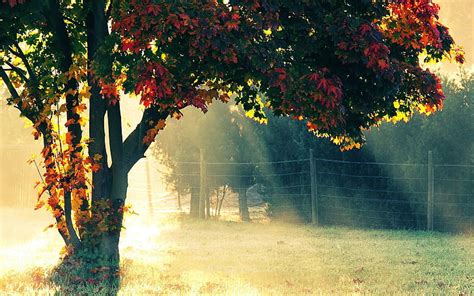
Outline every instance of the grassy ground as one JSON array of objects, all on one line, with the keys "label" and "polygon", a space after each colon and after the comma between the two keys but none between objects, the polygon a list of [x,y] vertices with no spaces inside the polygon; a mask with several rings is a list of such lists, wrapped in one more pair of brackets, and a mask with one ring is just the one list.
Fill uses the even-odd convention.
[{"label": "grassy ground", "polygon": [[[434,294],[467,295],[474,294],[474,235],[458,235],[405,231],[356,230],[345,228],[316,228],[309,226],[273,223],[259,224],[228,222],[198,222],[176,217],[155,219],[146,221],[131,216],[121,245],[122,255],[122,283],[118,295],[193,294],[273,295],[332,294]],[[0,254],[3,265],[0,269],[0,294],[51,294],[61,289],[48,281],[48,275],[52,267],[49,262],[57,256],[59,244],[49,242],[35,247],[21,257],[37,256],[16,265],[12,246],[6,246]],[[100,296],[102,289],[85,287],[76,293],[95,291]],[[15,250],[21,253],[22,248]]]}]

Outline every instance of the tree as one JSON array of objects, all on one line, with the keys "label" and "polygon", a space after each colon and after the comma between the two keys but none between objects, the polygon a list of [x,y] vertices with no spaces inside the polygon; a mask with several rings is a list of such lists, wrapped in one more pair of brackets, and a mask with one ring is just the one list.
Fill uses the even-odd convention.
[{"label": "tree", "polygon": [[[446,92],[447,100],[442,111],[435,114],[429,118],[419,115],[414,117],[408,124],[382,125],[379,131],[371,132],[368,138],[370,145],[379,152],[377,156],[381,161],[390,161],[420,163],[426,163],[427,150],[432,150],[435,155],[437,164],[463,164],[472,165],[474,152],[473,136],[474,126],[472,119],[474,99],[473,95],[474,75],[469,73],[462,73],[459,80],[444,80],[443,85]],[[398,143],[405,143],[403,153],[396,148]]]},{"label": "tree", "polygon": [[[253,177],[240,177],[238,175],[251,176],[255,168],[255,165],[235,165],[227,166],[223,163],[249,163],[255,160],[257,149],[252,149],[257,139],[252,136],[252,131],[245,123],[244,115],[236,108],[229,108],[228,104],[218,103],[210,107],[205,117],[201,117],[199,111],[191,109],[186,111],[182,120],[170,123],[157,139],[154,153],[161,162],[171,169],[164,174],[165,180],[179,194],[191,193],[190,215],[197,218],[199,214],[199,165],[200,149],[203,149],[205,155],[207,182],[206,186],[209,190],[209,194],[218,193],[223,187],[231,189],[239,193],[239,200],[245,203],[245,188],[253,184]],[[245,220],[249,219],[247,208],[240,210],[241,217]]]},{"label": "tree", "polygon": [[[438,78],[419,64],[419,55],[434,61],[455,55],[456,61],[463,62],[462,53],[457,50],[447,28],[437,21],[438,6],[430,0],[351,1],[284,1],[280,0],[178,1],[127,0],[115,1],[3,0],[0,12],[0,76],[10,93],[8,102],[33,123],[35,138],[42,138],[44,175],[38,207],[45,203],[56,219],[56,225],[70,253],[79,254],[92,250],[102,256],[109,266],[116,266],[119,259],[118,245],[125,207],[128,172],[142,156],[169,117],[180,118],[183,107],[194,106],[205,112],[213,100],[228,101],[231,94],[235,94],[237,102],[257,118],[263,118],[262,106],[267,106],[274,114],[306,121],[309,129],[321,136],[329,137],[344,148],[359,147],[364,140],[362,131],[389,119],[411,116],[416,111],[430,113],[441,108],[444,97]],[[124,138],[121,120],[121,99],[137,96],[144,107],[143,117],[131,134]],[[88,138],[84,137],[85,109],[89,109]],[[110,150],[106,151],[106,117]]]}]

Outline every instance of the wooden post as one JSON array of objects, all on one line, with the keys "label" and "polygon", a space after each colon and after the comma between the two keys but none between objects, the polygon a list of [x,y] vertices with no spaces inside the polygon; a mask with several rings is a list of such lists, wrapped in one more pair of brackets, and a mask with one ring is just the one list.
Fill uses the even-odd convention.
[{"label": "wooden post", "polygon": [[317,193],[317,177],[316,162],[313,153],[313,149],[310,149],[310,160],[311,192],[311,202],[312,224],[317,225],[319,225],[318,204]]},{"label": "wooden post", "polygon": [[427,206],[427,230],[429,231],[433,231],[434,227],[433,223],[434,221],[433,212],[434,214],[434,167],[433,162],[432,151],[428,151],[428,186],[427,191],[428,189]]},{"label": "wooden post", "polygon": [[205,203],[206,187],[205,189],[206,183],[205,167],[204,156],[204,150],[200,148],[200,183],[199,204],[199,218],[204,219],[205,217]]}]

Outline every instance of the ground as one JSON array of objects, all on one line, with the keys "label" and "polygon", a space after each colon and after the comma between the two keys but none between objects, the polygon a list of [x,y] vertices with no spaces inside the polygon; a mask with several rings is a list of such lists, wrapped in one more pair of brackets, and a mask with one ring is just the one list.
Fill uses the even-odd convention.
[{"label": "ground", "polygon": [[[433,294],[470,295],[474,293],[474,236],[470,234],[448,234],[406,231],[369,230],[276,223],[248,223],[209,221],[192,221],[180,214],[155,214],[153,218],[140,216],[130,216],[127,220],[125,233],[121,244],[122,258],[122,283],[118,295],[197,294],[265,295],[300,294]],[[48,276],[58,257],[60,239],[54,231],[40,232],[28,243],[16,244],[3,239],[0,250],[0,294],[40,294],[49,295],[61,289],[47,280]],[[2,210],[2,222],[15,217],[23,217],[13,210]],[[99,296],[103,290],[86,286],[76,293],[95,291]],[[8,232],[3,222],[2,239]],[[34,230],[39,224],[30,224],[29,229]]]}]

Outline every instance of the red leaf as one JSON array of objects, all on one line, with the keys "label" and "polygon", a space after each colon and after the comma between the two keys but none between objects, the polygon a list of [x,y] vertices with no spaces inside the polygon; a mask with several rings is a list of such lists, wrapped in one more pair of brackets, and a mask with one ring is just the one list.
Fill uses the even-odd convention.
[{"label": "red leaf", "polygon": [[159,5],[153,4],[151,4],[147,6],[147,13],[152,14],[155,16],[157,16],[161,11],[161,7]]},{"label": "red leaf", "polygon": [[323,78],[321,78],[318,83],[317,88],[318,86],[318,89],[326,91],[328,87],[328,83],[327,79]]}]

